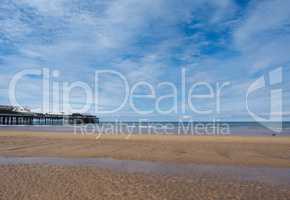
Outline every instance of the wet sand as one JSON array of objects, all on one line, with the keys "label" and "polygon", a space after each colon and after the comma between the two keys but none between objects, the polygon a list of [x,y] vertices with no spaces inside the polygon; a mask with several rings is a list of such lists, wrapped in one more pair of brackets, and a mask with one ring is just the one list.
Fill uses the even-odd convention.
[{"label": "wet sand", "polygon": [[11,166],[24,165],[45,165],[50,166],[73,167],[93,167],[100,169],[110,170],[115,172],[136,173],[151,175],[156,175],[177,176],[186,177],[189,179],[194,179],[201,174],[205,174],[212,177],[221,177],[225,180],[252,181],[265,183],[273,185],[290,185],[290,168],[253,167],[244,167],[224,165],[215,165],[193,164],[179,164],[158,162],[126,160],[118,160],[106,158],[69,158],[47,157],[0,157],[0,165],[7,165]]},{"label": "wet sand", "polygon": [[[135,136],[128,139],[124,136],[106,136],[96,140],[94,136],[74,136],[70,134],[52,133],[8,132],[0,132],[0,156],[2,160],[0,164],[0,199],[84,199],[202,199],[270,199],[290,199],[290,184],[285,177],[286,182],[282,181],[284,173],[290,170],[290,139],[286,137],[215,137],[161,136]],[[106,166],[107,158],[126,160],[129,164],[133,161],[135,171],[125,164],[117,160],[117,164],[124,170],[117,170]],[[157,172],[169,172],[180,166],[187,166],[189,165],[198,165],[200,166],[184,174],[172,173],[154,173],[154,167],[158,166]],[[91,162],[90,159],[104,159],[105,165],[89,165],[84,162]],[[36,156],[47,161],[47,164],[39,161],[31,162]],[[255,173],[251,174],[254,169],[261,177],[250,179]],[[67,163],[74,161],[72,165],[68,164],[58,164],[59,159]],[[87,161],[79,160],[82,165],[75,165],[77,159],[88,159]],[[11,158],[10,163],[6,161],[5,157]],[[177,170],[186,172],[186,168]],[[28,163],[23,162],[27,157]],[[21,162],[17,163],[17,156]],[[139,169],[146,166],[145,170]],[[231,174],[226,172],[231,170]],[[151,165],[148,161],[152,161]]]},{"label": "wet sand", "polygon": [[222,199],[269,200],[284,200],[289,199],[290,191],[286,186],[273,186],[265,184],[253,182],[224,181],[222,177],[208,177],[205,175],[196,175],[194,179],[188,179],[184,177],[149,175],[121,173],[87,167],[70,167],[30,165],[21,165],[17,166],[0,166],[0,199],[13,200],[19,199],[24,200],[37,200],[41,199],[46,200],[62,200],[67,199],[71,200],[88,199],[142,199],[146,200],[151,199],[193,199],[200,200],[215,199],[219,200]]}]

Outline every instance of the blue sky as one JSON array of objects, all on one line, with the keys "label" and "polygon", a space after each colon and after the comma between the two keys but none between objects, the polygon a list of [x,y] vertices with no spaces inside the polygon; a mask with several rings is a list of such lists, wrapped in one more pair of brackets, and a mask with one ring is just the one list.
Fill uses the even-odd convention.
[{"label": "blue sky", "polygon": [[[99,114],[103,120],[121,119],[130,121],[138,119],[163,120],[193,119],[198,120],[252,120],[245,107],[245,96],[248,88],[258,78],[279,67],[283,68],[283,82],[280,86],[283,90],[283,119],[289,119],[290,107],[289,99],[290,95],[289,81],[290,73],[290,19],[290,0],[220,0],[216,1],[206,0],[92,0],[0,0],[0,104],[10,104],[8,96],[9,82],[17,72],[26,69],[39,69],[46,68],[59,71],[59,75],[54,81],[67,82],[83,81],[90,86],[93,82],[95,70],[115,70],[125,76],[131,86],[138,81],[145,81],[156,87],[162,82],[171,82],[178,88],[177,110],[166,114],[159,113],[154,110],[151,114],[142,115],[135,112],[128,105],[113,114]],[[182,69],[186,69],[186,84],[188,88],[194,83],[202,81],[214,86],[218,83],[230,82],[222,94],[220,112],[199,115],[186,108],[185,112],[180,111],[182,104],[180,90]],[[44,91],[40,86],[41,77],[31,75],[24,78],[17,88],[17,98],[20,103],[34,109],[40,108]],[[99,86],[99,102],[92,102],[92,106],[107,109],[118,106],[124,89],[119,79],[107,77]],[[250,99],[250,107],[262,117],[269,112],[269,95],[266,90],[252,95]],[[214,99],[194,99],[195,107],[205,110],[217,108]],[[71,94],[70,103],[77,107],[83,105],[85,94],[76,88]],[[141,110],[150,110],[154,105],[157,99],[142,99],[135,102]],[[158,88],[157,95],[165,95],[171,91],[167,88]],[[173,99],[167,99],[162,102],[162,109],[170,107]],[[141,88],[139,92],[146,95],[148,88]],[[196,92],[206,92],[205,87]]]}]

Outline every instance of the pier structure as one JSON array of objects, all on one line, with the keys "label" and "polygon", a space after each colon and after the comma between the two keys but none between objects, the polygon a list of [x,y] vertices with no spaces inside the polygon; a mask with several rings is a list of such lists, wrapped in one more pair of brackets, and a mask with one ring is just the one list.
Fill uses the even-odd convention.
[{"label": "pier structure", "polygon": [[76,113],[73,114],[65,117],[67,118],[63,120],[66,120],[67,119],[69,124],[94,124],[99,123],[99,119],[92,115],[84,115]]},{"label": "pier structure", "polygon": [[33,123],[33,117],[30,115],[10,114],[1,114],[0,112],[0,124],[3,125],[32,125]]},{"label": "pier structure", "polygon": [[29,111],[21,112],[14,107],[10,106],[0,106],[0,125],[55,125],[76,124],[95,124],[99,122],[99,120],[96,116],[90,115],[84,115],[76,113],[71,115],[50,114],[34,113]]}]

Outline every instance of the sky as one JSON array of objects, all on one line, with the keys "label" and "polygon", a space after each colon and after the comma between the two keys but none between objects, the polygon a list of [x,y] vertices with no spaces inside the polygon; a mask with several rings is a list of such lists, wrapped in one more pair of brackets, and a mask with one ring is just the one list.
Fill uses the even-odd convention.
[{"label": "sky", "polygon": [[[290,120],[290,64],[290,0],[143,0],[0,0],[0,104],[14,104],[11,100],[11,83],[17,74],[29,69],[43,72],[43,74],[27,74],[18,81],[15,87],[15,95],[19,105],[26,106],[35,111],[56,112],[72,112],[72,108],[77,111],[89,104],[87,113],[97,114],[103,120],[114,120],[133,121],[138,120],[163,121],[190,120],[255,120],[254,114],[266,120],[281,114],[284,120]],[[282,90],[281,98],[273,93],[272,87],[269,83],[248,95],[249,87],[263,76],[267,83],[271,82],[269,74],[279,81],[276,69],[281,69],[282,78],[274,88]],[[51,74],[50,81],[56,85],[47,88],[43,87],[44,73],[45,69]],[[125,101],[126,88],[125,81],[129,88],[129,99]],[[99,71],[99,78],[97,83],[96,75]],[[221,92],[217,91],[224,84]],[[282,113],[278,108],[281,103]]]}]

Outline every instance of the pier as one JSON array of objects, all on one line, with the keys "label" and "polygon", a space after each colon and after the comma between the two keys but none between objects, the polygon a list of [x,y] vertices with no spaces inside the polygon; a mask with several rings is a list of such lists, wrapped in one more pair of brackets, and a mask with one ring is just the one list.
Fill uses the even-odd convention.
[{"label": "pier", "polygon": [[28,111],[20,111],[16,108],[11,106],[0,106],[0,125],[59,125],[72,124],[70,125],[77,124],[94,124],[99,123],[99,118],[93,115],[85,115],[76,113],[71,115],[48,114],[36,113],[35,113]]}]

